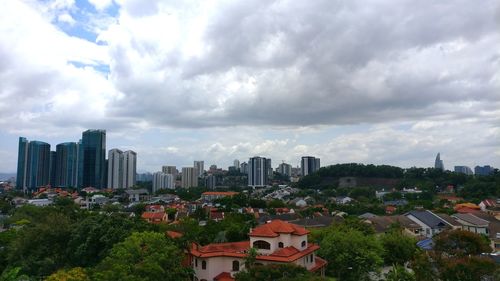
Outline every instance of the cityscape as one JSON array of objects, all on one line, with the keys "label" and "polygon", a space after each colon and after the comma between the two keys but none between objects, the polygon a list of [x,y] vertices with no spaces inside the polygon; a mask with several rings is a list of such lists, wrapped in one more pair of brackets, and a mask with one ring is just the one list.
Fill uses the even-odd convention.
[{"label": "cityscape", "polygon": [[500,2],[496,0],[391,1],[223,0],[3,0],[0,17],[0,281],[462,281],[500,281]]}]

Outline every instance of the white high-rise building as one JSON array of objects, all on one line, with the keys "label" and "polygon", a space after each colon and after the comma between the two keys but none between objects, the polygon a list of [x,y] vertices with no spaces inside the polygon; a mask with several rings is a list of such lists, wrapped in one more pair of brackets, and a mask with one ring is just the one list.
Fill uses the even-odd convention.
[{"label": "white high-rise building", "polygon": [[301,160],[301,170],[302,176],[306,176],[315,172],[319,170],[320,168],[320,158],[318,158],[310,156],[303,156]]},{"label": "white high-rise building", "polygon": [[130,150],[128,151],[123,152],[123,188],[129,188],[135,185],[136,183],[136,175],[137,157],[137,153],[133,151]]},{"label": "white high-rise building", "polygon": [[183,167],[182,169],[182,173],[181,186],[184,188],[197,187],[198,185],[198,171],[196,168],[192,167]]},{"label": "white high-rise building", "polygon": [[108,153],[108,182],[107,184],[108,188],[116,189],[123,188],[123,152],[118,149],[111,149]]},{"label": "white high-rise building", "polygon": [[240,170],[240,161],[237,159],[236,158],[233,162],[233,166],[234,166],[236,170]]},{"label": "white high-rise building", "polygon": [[204,170],[204,161],[194,161],[194,165],[193,166],[197,171],[197,177],[201,176],[202,174],[203,176]]},{"label": "white high-rise building", "polygon": [[270,162],[267,158],[255,156],[249,159],[248,166],[248,186],[257,187],[262,187],[267,186],[268,182],[268,172],[269,170],[268,165]]},{"label": "white high-rise building", "polygon": [[161,172],[157,172],[153,174],[153,184],[152,189],[153,193],[161,189],[174,189],[175,187],[175,179],[173,175],[172,174],[168,174]]}]

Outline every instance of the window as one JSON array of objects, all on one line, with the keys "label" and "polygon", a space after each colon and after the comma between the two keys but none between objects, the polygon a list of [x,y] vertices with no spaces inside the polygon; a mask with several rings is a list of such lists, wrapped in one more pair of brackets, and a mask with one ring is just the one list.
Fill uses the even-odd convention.
[{"label": "window", "polygon": [[236,260],[232,262],[232,271],[239,271],[240,267],[240,265],[239,261]]},{"label": "window", "polygon": [[270,243],[267,242],[262,240],[258,240],[253,243],[253,247],[259,249],[265,249],[269,250],[270,248]]},{"label": "window", "polygon": [[195,259],[195,267],[199,266],[198,265],[198,261],[196,257]]},{"label": "window", "polygon": [[310,262],[312,263],[314,259],[314,257],[312,253],[310,256]]},{"label": "window", "polygon": [[303,242],[302,240],[301,247],[306,247],[306,241],[304,240]]},{"label": "window", "polygon": [[278,245],[279,248],[283,248],[284,246],[285,245],[281,242],[279,242]]},{"label": "window", "polygon": [[207,269],[206,268],[206,264],[207,265],[206,261],[202,261],[201,265],[203,270]]}]

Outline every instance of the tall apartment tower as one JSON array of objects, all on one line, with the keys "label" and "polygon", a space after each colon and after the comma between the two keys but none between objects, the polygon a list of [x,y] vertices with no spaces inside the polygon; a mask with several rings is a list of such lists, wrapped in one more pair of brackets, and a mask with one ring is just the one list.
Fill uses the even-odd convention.
[{"label": "tall apartment tower", "polygon": [[236,158],[233,162],[233,166],[234,166],[236,170],[240,170],[240,161],[237,159]]},{"label": "tall apartment tower", "polygon": [[184,188],[197,187],[198,185],[198,171],[196,168],[192,167],[183,167],[182,170],[182,175],[181,186]]},{"label": "tall apartment tower", "polygon": [[168,174],[161,172],[157,172],[153,174],[153,178],[152,187],[153,193],[161,189],[174,189],[175,187],[175,179],[173,175],[172,174]]},{"label": "tall apartment tower", "polygon": [[178,173],[177,172],[176,166],[170,166],[166,165],[168,166],[162,166],[162,172],[166,174],[170,174],[174,176],[174,178],[176,177]]},{"label": "tall apartment tower", "polygon": [[204,161],[194,161],[194,165],[193,166],[197,171],[197,177],[198,177],[202,175],[203,175],[204,171]]},{"label": "tall apartment tower", "polygon": [[444,164],[442,159],[441,161],[440,154],[439,152],[436,157],[435,162],[434,168],[437,169],[443,170],[444,172]]},{"label": "tall apartment tower", "polygon": [[123,188],[123,173],[124,169],[123,166],[123,158],[124,156],[122,151],[118,149],[111,149],[108,153],[108,174],[107,187],[112,189],[116,189]]},{"label": "tall apartment tower", "polygon": [[301,170],[302,176],[306,176],[315,172],[319,170],[320,166],[320,158],[318,158],[310,156],[303,156],[301,159]]},{"label": "tall apartment tower", "polygon": [[78,143],[74,142],[64,142],[66,143],[61,143],[56,146],[55,184],[55,186],[60,187],[77,187],[78,175],[78,156]]},{"label": "tall apartment tower", "polygon": [[240,172],[244,174],[248,174],[248,164],[245,162],[244,162],[240,164]]},{"label": "tall apartment tower", "polygon": [[136,183],[136,177],[137,157],[137,153],[133,151],[129,150],[123,153],[123,188],[129,188],[135,185]]},{"label": "tall apartment tower", "polygon": [[82,157],[80,158],[81,168],[80,166],[82,181],[78,183],[80,187],[86,187],[105,188],[106,178],[107,180],[106,169],[106,161],[105,157],[106,151],[106,130],[87,130],[82,133],[81,147],[80,149]]},{"label": "tall apartment tower", "polygon": [[267,186],[268,182],[268,159],[261,157],[256,156],[249,159],[248,166],[248,186],[255,187],[262,187]]},{"label": "tall apartment tower", "polygon": [[456,173],[460,173],[468,175],[473,175],[474,173],[470,167],[466,166],[454,166],[454,172]]},{"label": "tall apartment tower", "polygon": [[281,163],[278,167],[278,173],[279,173],[286,176],[291,177],[292,175],[292,166],[289,164],[285,163]]},{"label": "tall apartment tower", "polygon": [[47,143],[39,141],[29,141],[25,138],[21,137],[19,139],[18,159],[17,182],[17,187],[25,192],[28,191],[32,192],[41,186],[45,186],[50,183],[50,160],[51,156],[50,145]]}]

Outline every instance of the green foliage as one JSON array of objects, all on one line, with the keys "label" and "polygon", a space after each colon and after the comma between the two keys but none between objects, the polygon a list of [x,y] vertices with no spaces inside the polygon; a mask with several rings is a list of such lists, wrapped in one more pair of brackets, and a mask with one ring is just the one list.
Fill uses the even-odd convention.
[{"label": "green foliage", "polygon": [[437,273],[435,267],[432,263],[430,258],[427,252],[419,252],[410,263],[410,266],[414,272],[416,281],[422,281],[437,280]]},{"label": "green foliage", "polygon": [[80,267],[75,267],[77,268],[73,268],[66,270],[67,269],[62,269],[52,274],[44,280],[47,281],[90,281],[90,279],[85,269]]},{"label": "green foliage", "polygon": [[15,268],[11,268],[4,270],[0,276],[0,281],[27,281],[31,279],[26,275],[21,273],[21,268],[19,267],[13,267]]},{"label": "green foliage", "polygon": [[274,264],[270,265],[261,265],[252,267],[248,270],[237,273],[235,277],[236,281],[308,281],[325,280],[317,276],[316,276],[309,272],[303,267],[292,264]]},{"label": "green foliage", "polygon": [[190,272],[181,266],[182,253],[172,242],[159,233],[149,232],[136,232],[121,242],[115,245],[112,249],[109,256],[104,259],[101,263],[97,265],[93,274],[93,279],[98,280],[107,280],[111,281],[118,280],[124,281],[155,280],[188,280]]},{"label": "green foliage", "polygon": [[383,248],[377,239],[372,235],[367,235],[360,231],[347,227],[342,228],[331,228],[323,236],[320,242],[321,248],[318,254],[328,260],[328,265],[327,272],[333,276],[337,277],[341,280],[351,280],[355,281],[362,280],[367,280],[369,272],[378,270],[383,263],[381,255]]},{"label": "green foliage", "polygon": [[272,199],[274,200],[268,202],[267,207],[270,208],[281,208],[286,207],[286,205],[283,201],[275,199]]},{"label": "green foliage", "polygon": [[381,236],[380,239],[382,245],[384,249],[383,256],[385,264],[389,265],[393,264],[398,265],[404,265],[406,262],[411,261],[417,252],[416,240],[400,232],[396,231],[392,231],[388,233]]},{"label": "green foliage", "polygon": [[396,265],[398,266],[393,266],[391,270],[385,275],[386,281],[415,281],[415,275],[412,273],[406,270],[406,268],[400,265]]},{"label": "green foliage", "polygon": [[462,258],[445,260],[441,266],[440,279],[444,281],[481,281],[484,276],[493,276],[495,271],[496,267],[495,263],[490,259],[486,258],[474,257],[466,257]]},{"label": "green foliage", "polygon": [[16,236],[16,232],[18,232],[14,229],[9,229],[9,230],[1,232],[0,233],[0,272],[1,272],[7,267],[8,263],[7,256],[8,254],[11,241],[13,241]]},{"label": "green foliage", "polygon": [[482,253],[491,252],[491,249],[489,245],[489,241],[487,237],[467,231],[456,229],[458,230],[445,231],[436,235],[433,239],[435,244],[433,249],[438,252],[442,252],[449,256],[457,256],[459,257],[471,255],[478,255]]}]

